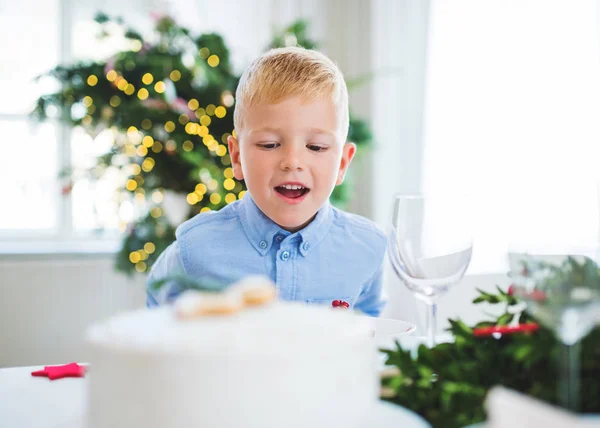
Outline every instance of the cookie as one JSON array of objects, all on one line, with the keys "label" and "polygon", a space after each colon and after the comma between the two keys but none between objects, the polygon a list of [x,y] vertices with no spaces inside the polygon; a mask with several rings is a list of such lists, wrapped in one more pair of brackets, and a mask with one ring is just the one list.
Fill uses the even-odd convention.
[{"label": "cookie", "polygon": [[250,306],[256,306],[263,305],[275,300],[277,294],[275,284],[268,278],[264,276],[249,276],[230,286],[227,290],[228,293],[235,293],[240,294],[245,305]]},{"label": "cookie", "polygon": [[191,319],[204,316],[214,316],[234,314],[243,308],[244,302],[241,295],[236,293],[225,293],[204,292],[192,290],[188,290],[181,295],[175,302],[175,311],[178,318],[183,319]]}]

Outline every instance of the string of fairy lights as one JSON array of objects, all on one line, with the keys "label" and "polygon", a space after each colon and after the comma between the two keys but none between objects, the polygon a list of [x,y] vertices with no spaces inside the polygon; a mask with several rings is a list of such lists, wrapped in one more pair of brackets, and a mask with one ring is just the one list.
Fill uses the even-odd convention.
[{"label": "string of fairy lights", "polygon": [[[230,204],[243,197],[245,192],[241,183],[235,180],[227,148],[227,138],[236,132],[222,134],[219,142],[210,131],[212,120],[224,118],[236,100],[230,91],[224,91],[221,96],[221,105],[209,104],[203,107],[197,99],[193,98],[187,101],[188,113],[182,112],[176,121],[166,121],[162,127],[168,136],[181,127],[191,137],[198,137],[210,152],[219,157],[223,166],[228,167],[223,170],[222,187],[226,192],[223,198],[219,191],[219,182],[205,169],[200,171],[199,180],[192,192],[186,195],[186,202],[192,206],[198,204],[206,199],[213,205],[217,206],[224,200],[226,204]],[[163,152],[172,153],[178,149],[178,143],[170,138],[163,142],[150,135],[155,124],[148,118],[141,119],[140,128],[130,125],[126,131],[127,141],[121,150],[131,161],[127,166],[130,175],[125,184],[125,188],[134,194],[134,198],[139,205],[146,203],[146,192],[142,187],[144,183],[143,173],[151,173],[157,162],[151,155]],[[164,80],[157,80],[150,72],[143,74],[138,87],[114,69],[109,69],[103,77],[126,96],[136,96],[142,102],[152,101],[157,105],[164,103],[160,100],[150,100],[151,91],[162,95],[167,89],[167,85],[178,82],[182,76],[181,71],[175,69],[169,72],[167,84]],[[157,250],[155,244],[148,240],[142,247],[129,253],[129,260],[138,272],[145,272],[148,267],[146,259]],[[151,192],[150,199],[155,205],[149,211],[152,218],[160,218],[165,214],[161,206],[164,199],[164,189],[157,189]],[[90,126],[93,122],[93,115],[96,111],[93,98],[88,95],[83,97],[81,102],[87,110],[87,114],[80,120],[83,125]],[[217,67],[220,62],[218,55],[211,54],[208,48],[204,47],[199,50],[199,57],[205,60],[210,67]],[[123,101],[120,95],[112,95],[109,101],[110,108],[118,108]],[[195,146],[191,138],[181,143],[181,151],[192,152]],[[94,87],[99,83],[99,77],[92,73],[86,80],[87,86]],[[212,210],[207,205],[200,209],[201,213]]]}]

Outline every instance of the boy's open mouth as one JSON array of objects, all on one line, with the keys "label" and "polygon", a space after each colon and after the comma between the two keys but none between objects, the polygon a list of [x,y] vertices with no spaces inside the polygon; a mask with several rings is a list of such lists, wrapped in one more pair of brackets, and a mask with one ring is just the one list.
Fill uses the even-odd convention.
[{"label": "boy's open mouth", "polygon": [[276,191],[287,198],[294,199],[302,197],[311,190],[300,185],[290,184],[286,184],[279,186],[275,187]]}]

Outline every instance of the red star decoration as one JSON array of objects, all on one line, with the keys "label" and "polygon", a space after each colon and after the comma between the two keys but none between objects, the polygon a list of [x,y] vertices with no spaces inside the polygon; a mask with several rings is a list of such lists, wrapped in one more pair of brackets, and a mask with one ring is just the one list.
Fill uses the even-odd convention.
[{"label": "red star decoration", "polygon": [[333,300],[332,303],[332,307],[337,308],[342,308],[346,309],[350,306],[348,302],[340,300]]},{"label": "red star decoration", "polygon": [[32,372],[32,376],[44,377],[48,377],[50,380],[54,380],[66,377],[84,377],[86,370],[86,366],[81,366],[76,363],[71,363],[66,365],[54,366],[45,366],[43,370],[36,371]]}]

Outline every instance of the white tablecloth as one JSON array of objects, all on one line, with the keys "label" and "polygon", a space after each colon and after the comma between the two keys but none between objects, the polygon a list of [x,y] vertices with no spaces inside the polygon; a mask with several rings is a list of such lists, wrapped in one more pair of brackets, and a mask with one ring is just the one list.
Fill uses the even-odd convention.
[{"label": "white tablecloth", "polygon": [[[65,378],[52,381],[45,377],[31,377],[31,371],[43,369],[41,366],[0,369],[0,428],[85,428],[85,418],[87,402],[87,384],[92,373],[88,373],[85,378]],[[369,421],[368,427],[389,428],[396,427],[415,428],[425,428],[429,426],[412,413],[400,407],[382,403],[375,410]],[[405,334],[411,331],[411,326],[401,321],[377,319],[376,337],[379,347],[390,342],[394,336]],[[421,341],[415,337],[407,339]]]},{"label": "white tablecloth", "polygon": [[[89,374],[84,378],[67,378],[51,381],[44,377],[32,377],[31,372],[43,368],[38,366],[0,369],[0,427],[13,428],[86,428],[85,420],[87,393],[87,385]],[[413,414],[399,407],[382,402],[369,420],[368,427],[387,428],[426,428],[429,426]]]}]

